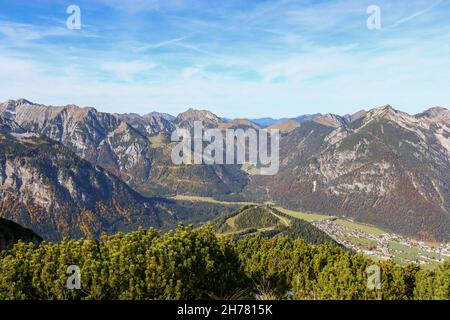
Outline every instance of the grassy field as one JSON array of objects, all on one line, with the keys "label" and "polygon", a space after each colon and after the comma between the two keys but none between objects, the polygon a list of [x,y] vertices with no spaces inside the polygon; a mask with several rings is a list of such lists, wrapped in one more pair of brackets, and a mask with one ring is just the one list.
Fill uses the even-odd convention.
[{"label": "grassy field", "polygon": [[[319,221],[332,218],[331,216],[323,214],[315,213],[306,213],[283,208],[283,207],[275,206],[276,209],[283,213],[309,222],[314,221]],[[211,197],[207,197],[184,195],[178,195],[171,198],[175,200],[191,201],[206,202],[220,204],[251,205],[255,205],[258,203],[250,202],[234,202],[220,201],[215,199]],[[384,231],[376,227],[361,223],[355,222],[345,219],[341,218],[337,218],[336,223],[349,228],[371,233],[377,235],[384,233]],[[273,203],[267,203],[273,205]]]},{"label": "grassy field", "polygon": [[377,243],[377,242],[371,239],[361,238],[350,236],[346,236],[345,239],[352,242],[357,243],[364,247],[366,249],[368,249],[370,245],[376,245]]},{"label": "grassy field", "polygon": [[[250,202],[235,202],[223,201],[217,200],[211,197],[207,197],[184,195],[177,195],[171,198],[171,199],[183,201],[193,201],[214,203],[228,205],[226,204],[241,205],[258,205],[258,203]],[[317,221],[331,218],[330,216],[321,214],[309,213],[305,213],[291,210],[276,206],[275,208],[281,212],[294,217],[302,219],[306,221]],[[275,205],[275,204],[271,202],[267,202],[264,204]]]},{"label": "grassy field", "polygon": [[[421,256],[420,260],[427,260],[422,256],[427,256],[435,258],[442,258],[442,256],[436,253],[429,252],[421,249],[407,246],[400,243],[394,242],[389,242],[389,249],[395,251],[395,256],[394,260],[402,264],[406,260],[414,260]],[[434,261],[430,267],[437,265]]]},{"label": "grassy field", "polygon": [[354,222],[346,219],[339,218],[335,220],[336,223],[340,225],[351,229],[355,229],[376,235],[380,235],[386,232],[376,227],[361,223]]},{"label": "grassy field", "polygon": [[171,197],[171,199],[183,201],[204,202],[220,204],[227,205],[254,205],[257,203],[249,202],[233,202],[223,201],[217,200],[211,197],[192,196],[188,195],[177,195],[173,197]]},{"label": "grassy field", "polygon": [[285,214],[292,216],[296,218],[302,219],[309,222],[314,221],[322,221],[320,220],[330,219],[330,216],[321,214],[311,213],[305,213],[297,211],[287,209],[280,207],[277,206],[276,209]]}]

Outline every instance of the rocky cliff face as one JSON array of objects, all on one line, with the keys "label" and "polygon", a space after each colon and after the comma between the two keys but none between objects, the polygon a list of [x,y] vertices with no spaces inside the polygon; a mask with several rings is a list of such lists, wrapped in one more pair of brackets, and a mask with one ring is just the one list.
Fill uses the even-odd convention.
[{"label": "rocky cliff face", "polygon": [[[140,226],[168,229],[176,225],[180,221],[190,221],[189,216],[191,209],[188,205],[159,198],[145,198],[132,189],[118,178],[107,171],[93,165],[87,161],[80,158],[66,147],[59,143],[49,139],[24,133],[10,133],[0,129],[0,217],[15,221],[33,230],[48,240],[58,241],[63,237],[73,238],[86,237],[98,237],[101,232],[113,233],[119,231],[135,230]],[[213,217],[218,213],[213,209],[207,208],[209,214]],[[199,207],[199,217],[204,213]]]},{"label": "rocky cliff face", "polygon": [[247,182],[247,175],[237,166],[204,166],[183,166],[173,165],[170,155],[175,144],[170,141],[170,133],[178,126],[190,129],[194,121],[203,119],[205,124],[217,126],[222,120],[210,112],[191,109],[175,118],[171,118],[170,115],[154,113],[142,116],[136,114],[114,115],[99,112],[92,108],[82,108],[72,105],[61,107],[48,106],[37,104],[21,99],[0,104],[0,116],[17,122],[25,131],[44,135],[51,139],[62,143],[84,159],[107,170],[113,174],[118,176],[135,189],[145,195],[162,195],[180,193],[200,195],[214,195],[233,192],[240,192]]},{"label": "rocky cliff face", "polygon": [[165,114],[152,113],[142,116],[135,114],[115,114],[116,117],[125,122],[129,124],[141,134],[145,136],[150,136],[158,134],[162,132],[170,134],[175,128],[172,122],[174,118],[169,115]]},{"label": "rocky cliff face", "polygon": [[[72,105],[61,107],[55,107],[36,104],[23,100],[9,101],[0,105],[0,115],[16,122],[26,131],[44,135],[51,139],[62,143],[81,157],[95,164],[103,165],[116,174],[123,169],[132,167],[138,163],[144,155],[142,153],[143,147],[133,145],[136,139],[142,138],[140,134],[129,125],[118,117],[105,113],[98,112],[92,108],[82,108]],[[127,143],[123,151],[129,150],[132,156],[125,159],[122,153],[112,144],[121,138]]]}]

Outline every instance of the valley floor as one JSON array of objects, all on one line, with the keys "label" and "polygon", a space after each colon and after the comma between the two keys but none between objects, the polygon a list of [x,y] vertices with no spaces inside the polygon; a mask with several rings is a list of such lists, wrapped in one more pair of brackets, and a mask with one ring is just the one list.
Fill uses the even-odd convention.
[{"label": "valley floor", "polygon": [[[334,217],[322,214],[312,213],[305,213],[287,209],[280,207],[275,208],[281,212],[309,222],[319,229],[325,232],[338,242],[350,249],[368,256],[376,260],[381,260],[392,259],[401,264],[415,262],[427,268],[434,268],[450,257],[450,243],[427,243],[419,241],[385,231],[373,226],[352,221],[347,219]],[[220,201],[210,197],[191,196],[183,195],[177,195],[172,199],[199,202],[207,202],[221,204],[246,205],[256,203],[246,202],[232,202]]]}]

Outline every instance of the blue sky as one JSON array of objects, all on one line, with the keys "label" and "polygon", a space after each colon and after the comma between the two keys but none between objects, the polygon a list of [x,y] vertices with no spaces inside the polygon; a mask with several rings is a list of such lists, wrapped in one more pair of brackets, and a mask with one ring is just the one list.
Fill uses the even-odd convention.
[{"label": "blue sky", "polygon": [[[176,114],[190,107],[208,109],[225,117],[284,117],[316,112],[344,114],[387,104],[410,113],[416,113],[433,106],[450,107],[450,0],[342,0],[338,1],[280,0],[148,0],[48,1],[0,0],[0,101],[22,97],[41,103],[57,105],[73,104],[93,106],[102,111],[147,113],[154,110]],[[81,30],[69,30],[66,26],[68,5],[78,5],[81,10]],[[370,4],[381,8],[381,30],[369,30],[365,24],[369,16],[366,11]]]}]

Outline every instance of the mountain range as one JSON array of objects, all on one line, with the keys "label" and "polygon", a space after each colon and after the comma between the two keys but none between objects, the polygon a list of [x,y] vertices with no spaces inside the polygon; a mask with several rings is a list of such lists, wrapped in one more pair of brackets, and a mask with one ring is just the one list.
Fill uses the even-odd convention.
[{"label": "mountain range", "polygon": [[[183,219],[172,212],[186,212],[187,203],[178,203],[165,198],[175,195],[213,196],[217,198],[232,197],[260,202],[271,201],[289,208],[337,215],[380,226],[386,230],[426,240],[450,241],[450,111],[440,107],[431,108],[420,114],[410,116],[387,105],[351,115],[317,114],[285,119],[224,119],[206,110],[189,109],[175,117],[155,112],[142,116],[135,114],[107,114],[90,107],[64,106],[47,106],[20,99],[0,103],[0,184],[1,200],[0,215],[30,227],[45,238],[58,239],[62,237],[97,236],[102,231],[110,232],[135,228],[139,225],[152,225],[166,229]],[[169,157],[175,142],[170,142],[170,133],[176,128],[192,129],[193,121],[202,121],[205,127],[222,129],[233,128],[259,128],[280,129],[280,170],[275,176],[257,176],[241,165],[174,165]],[[198,214],[205,217],[219,214],[216,206],[210,206],[214,214],[209,215],[200,209]]]},{"label": "mountain range", "polygon": [[228,210],[227,206],[209,205],[198,206],[194,215],[191,203],[164,199],[159,197],[148,198],[141,195],[112,173],[82,158],[63,144],[39,134],[28,132],[9,119],[2,119],[0,123],[0,217],[15,221],[31,229],[48,240],[58,241],[63,238],[98,237],[103,231],[110,234],[120,231],[134,230],[141,226],[151,226],[166,230],[174,227],[180,222],[195,222],[214,217]]},{"label": "mountain range", "polygon": [[334,121],[313,121],[303,125],[288,134],[282,139],[280,147],[280,158],[282,162],[279,173],[271,177],[255,177],[246,189],[257,197],[264,193],[259,189],[267,188],[266,198],[292,208],[348,217],[356,220],[381,226],[386,230],[430,240],[448,240],[450,236],[450,194],[449,190],[450,174],[450,112],[443,108],[432,108],[421,114],[412,116],[394,109],[390,106],[384,106],[369,111],[349,122],[339,125]]}]

